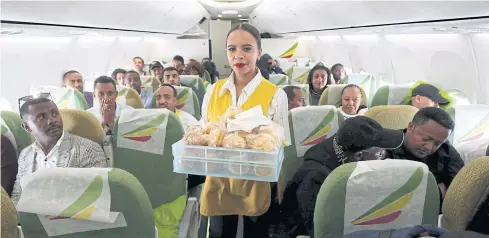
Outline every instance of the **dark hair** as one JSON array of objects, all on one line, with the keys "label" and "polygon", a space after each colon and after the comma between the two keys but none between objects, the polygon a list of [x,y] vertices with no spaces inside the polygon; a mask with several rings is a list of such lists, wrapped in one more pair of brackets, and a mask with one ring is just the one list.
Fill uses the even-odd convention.
[{"label": "dark hair", "polygon": [[332,73],[337,67],[344,67],[342,64],[338,63],[336,64],[334,64],[331,68]]},{"label": "dark hair", "polygon": [[[317,70],[325,70],[327,74],[327,78],[326,79],[327,81],[325,87],[326,89],[327,85],[332,84],[331,71],[327,67],[322,64],[317,64],[309,72],[307,80],[309,85],[310,90],[314,89],[313,88],[312,82],[314,73]],[[324,91],[324,88],[323,89]]]},{"label": "dark hair", "polygon": [[54,103],[53,101],[48,98],[42,97],[38,98],[36,98],[32,100],[26,101],[21,107],[19,111],[21,118],[24,118],[28,113],[28,109],[30,105],[34,105],[37,104],[50,102]]},{"label": "dark hair", "polygon": [[260,32],[253,26],[249,24],[244,23],[234,26],[228,33],[226,39],[227,41],[227,39],[231,33],[237,30],[243,30],[251,34],[255,39],[257,43],[258,49],[261,49],[261,39]]},{"label": "dark hair", "polygon": [[173,57],[173,60],[180,61],[183,65],[184,63],[184,58],[182,56],[178,55],[177,55]]},{"label": "dark hair", "polygon": [[489,144],[486,151],[486,156],[489,156]]},{"label": "dark hair", "polygon": [[169,66],[171,67],[164,68],[163,73],[162,71],[163,75],[166,71],[177,71],[177,73],[179,73],[177,69],[175,67]]},{"label": "dark hair", "polygon": [[269,74],[268,70],[263,68],[264,67],[259,67],[260,72],[263,78],[267,79],[268,81],[269,79]]},{"label": "dark hair", "polygon": [[126,75],[130,73],[133,73],[137,75],[139,80],[140,80],[140,76],[139,73],[134,70],[130,70],[126,72]]},{"label": "dark hair", "polygon": [[159,88],[164,87],[170,87],[173,91],[175,97],[177,97],[177,92],[174,86],[173,86],[169,84],[161,84],[159,87]]},{"label": "dark hair", "polygon": [[67,75],[71,74],[76,73],[80,74],[79,71],[74,70],[70,70],[66,72],[65,72],[62,77],[62,81],[64,82],[64,81],[67,76]]},{"label": "dark hair", "polygon": [[95,92],[95,88],[97,84],[109,83],[113,84],[114,88],[117,90],[116,84],[115,80],[107,76],[101,76],[97,78],[94,82],[94,90]]},{"label": "dark hair", "polygon": [[340,96],[341,94],[341,98],[344,92],[347,88],[355,88],[359,89],[359,90],[362,95],[363,98],[362,90],[358,85],[354,84],[349,84],[345,86],[342,90]]},{"label": "dark hair", "polygon": [[141,59],[144,65],[144,59],[138,56],[137,56],[133,58],[133,61],[137,59]]},{"label": "dark hair", "polygon": [[294,90],[299,89],[297,90],[301,90],[302,89],[296,86],[290,85],[283,88],[283,89],[285,92],[289,101],[290,101],[294,100],[295,96]]},{"label": "dark hair", "polygon": [[127,72],[127,71],[121,68],[118,68],[116,69],[112,72],[111,76],[115,81],[117,78],[116,79],[117,75],[117,74],[121,73],[126,74]]},{"label": "dark hair", "polygon": [[205,70],[204,66],[202,64],[195,60],[189,60],[189,61],[186,66],[182,74],[186,74],[189,75],[191,74],[191,70],[194,70],[198,72],[198,76],[203,78],[204,74],[204,70]]},{"label": "dark hair", "polygon": [[455,125],[448,113],[443,110],[439,108],[433,107],[427,107],[420,109],[414,116],[412,121],[413,125],[421,125],[428,122],[428,121],[432,120],[441,125],[447,129],[452,130],[454,129]]}]

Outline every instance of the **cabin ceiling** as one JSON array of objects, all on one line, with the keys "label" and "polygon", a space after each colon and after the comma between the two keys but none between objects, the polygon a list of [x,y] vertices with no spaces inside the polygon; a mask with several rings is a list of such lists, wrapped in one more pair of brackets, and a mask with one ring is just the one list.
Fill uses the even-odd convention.
[{"label": "cabin ceiling", "polygon": [[[203,17],[214,19],[232,19],[247,18],[263,32],[286,35],[297,33],[302,34],[311,34],[303,31],[312,31],[322,33],[348,32],[377,33],[378,29],[373,27],[337,30],[340,28],[348,28],[384,24],[485,16],[489,17],[489,1],[350,1],[306,0],[171,0],[149,1],[2,1],[1,6],[1,21],[12,21],[103,28],[122,29],[132,31],[167,33],[179,35],[196,26]],[[420,24],[389,26],[389,29],[396,28],[403,29],[410,33],[417,33],[415,29],[420,29]],[[468,27],[473,23],[482,28],[489,27],[487,19],[458,22]],[[14,28],[19,25],[3,24],[1,28]],[[221,13],[229,10],[237,12],[232,14]]]}]

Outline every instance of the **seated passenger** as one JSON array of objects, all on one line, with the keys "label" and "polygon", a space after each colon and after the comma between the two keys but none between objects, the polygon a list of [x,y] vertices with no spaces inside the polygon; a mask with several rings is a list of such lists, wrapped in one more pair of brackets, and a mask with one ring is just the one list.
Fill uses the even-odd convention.
[{"label": "seated passenger", "polygon": [[162,64],[158,61],[151,62],[150,69],[152,72],[153,77],[157,80],[159,84],[163,84],[163,72],[164,68]]},{"label": "seated passenger", "polygon": [[133,67],[134,71],[135,71],[140,75],[146,76],[147,74],[148,73],[143,70],[144,68],[144,61],[141,57],[137,56],[133,58]]},{"label": "seated passenger", "polygon": [[202,64],[201,64],[197,61],[193,59],[190,59],[186,66],[181,74],[182,75],[194,75],[204,78],[204,70],[205,70]]},{"label": "seated passenger", "polygon": [[198,122],[192,115],[184,111],[179,110],[175,108],[177,101],[177,92],[173,86],[168,84],[162,84],[155,92],[156,108],[165,108],[175,113],[179,117],[183,127],[185,131],[188,126],[196,125]]},{"label": "seated passenger", "polygon": [[102,126],[105,132],[112,131],[114,127],[116,119],[120,116],[122,110],[127,109],[132,109],[132,107],[124,104],[121,104],[116,101],[117,97],[117,93],[116,84],[114,80],[106,76],[101,76],[94,81],[94,106],[86,111],[91,113],[100,121]]},{"label": "seated passenger", "polygon": [[175,55],[172,61],[172,66],[177,70],[178,74],[182,74],[183,71],[185,67],[184,58],[182,56],[178,55]]},{"label": "seated passenger", "polygon": [[305,97],[303,92],[299,87],[295,86],[287,86],[283,88],[283,89],[287,95],[288,101],[288,110],[290,110],[294,108],[301,107],[305,106]]},{"label": "seated passenger", "polygon": [[342,104],[339,108],[340,113],[346,118],[354,117],[360,115],[364,115],[364,113],[368,110],[366,106],[364,105],[360,105],[363,97],[360,87],[354,84],[349,84],[343,88],[341,94]]},{"label": "seated passenger", "polygon": [[428,165],[431,172],[435,177],[440,189],[442,200],[453,179],[464,165],[464,163],[459,154],[455,149],[447,140],[454,128],[454,123],[448,114],[442,109],[431,107],[426,107],[418,111],[413,118],[412,122],[410,122],[407,128],[403,130],[404,134],[404,141],[403,146],[393,150],[388,150],[388,157],[395,159],[405,159],[422,162]]},{"label": "seated passenger", "polygon": [[25,102],[20,109],[20,115],[23,120],[23,126],[36,140],[33,144],[27,147],[20,153],[18,161],[18,172],[12,194],[12,199],[16,204],[20,197],[21,192],[20,181],[23,177],[32,173],[40,169],[60,167],[91,168],[89,167],[107,167],[107,161],[100,145],[92,141],[69,133],[64,131],[62,118],[56,104],[47,98],[38,98]]},{"label": "seated passenger", "polygon": [[141,87],[142,82],[141,82],[139,74],[135,71],[131,71],[126,72],[124,79],[124,86],[133,88],[134,89],[138,92],[142,100],[143,104],[145,108],[151,108],[153,93],[147,90],[143,90]]},{"label": "seated passenger", "polygon": [[93,93],[91,92],[85,92],[84,89],[84,81],[82,76],[79,72],[74,70],[66,71],[63,75],[63,87],[67,87],[76,89],[80,91],[84,96],[88,104],[88,108],[93,106]]},{"label": "seated passenger", "polygon": [[272,58],[269,54],[263,54],[260,58],[257,65],[258,65],[259,68],[261,68],[265,69],[268,73],[269,74],[287,74],[277,65],[277,61]]},{"label": "seated passenger", "polygon": [[180,86],[192,88],[192,89],[197,96],[199,95],[197,89],[194,87],[192,87],[182,84],[181,85],[179,73],[177,69],[173,67],[168,67],[163,70],[163,79],[162,84],[169,84],[173,86]]},{"label": "seated passenger", "polygon": [[345,77],[345,73],[344,66],[342,64],[338,63],[334,65],[331,68],[332,75],[334,80],[336,84],[340,84],[341,83],[340,81]]},{"label": "seated passenger", "polygon": [[382,148],[397,148],[402,145],[403,137],[402,132],[397,130],[385,129],[378,123],[372,119],[362,116],[347,119],[334,136],[329,138],[310,148],[304,155],[304,162],[287,186],[284,193],[283,201],[281,205],[280,221],[277,232],[278,237],[296,237],[299,235],[313,235],[313,221],[316,198],[324,181],[333,170],[345,163],[369,160],[385,159],[385,150]]},{"label": "seated passenger", "polygon": [[123,69],[119,68],[113,71],[111,75],[112,79],[115,80],[118,85],[124,85],[124,78],[127,71]]},{"label": "seated passenger", "polygon": [[331,84],[335,84],[333,80],[332,82],[331,76],[331,72],[330,71],[327,67],[322,64],[316,64],[311,70],[308,75],[308,79],[307,79],[309,86],[311,101],[311,105],[318,105],[321,96],[323,92],[327,87],[327,86]]},{"label": "seated passenger", "polygon": [[419,109],[421,109],[427,107],[438,107],[441,105],[446,105],[450,103],[449,101],[441,96],[438,88],[432,85],[428,84],[420,84],[420,85],[413,89],[411,95],[411,100],[409,104]]},{"label": "seated passenger", "polygon": [[2,186],[8,194],[10,196],[12,192],[16,177],[18,169],[18,162],[16,150],[10,141],[6,136],[2,135],[1,136],[1,184]]}]

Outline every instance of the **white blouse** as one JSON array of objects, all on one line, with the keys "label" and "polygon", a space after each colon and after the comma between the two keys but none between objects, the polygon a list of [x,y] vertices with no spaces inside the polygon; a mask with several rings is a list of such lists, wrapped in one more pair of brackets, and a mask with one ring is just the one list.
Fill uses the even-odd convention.
[{"label": "white blouse", "polygon": [[[270,118],[276,123],[280,125],[284,128],[284,134],[286,141],[286,146],[291,144],[290,138],[290,134],[288,116],[288,101],[286,93],[280,88],[278,88],[275,93],[273,97],[270,105],[268,109],[268,117]],[[232,101],[230,105],[237,107],[241,107],[247,100],[250,95],[254,92],[261,82],[261,80],[267,80],[262,78],[262,74],[258,71],[256,75],[243,89],[238,99],[236,101],[236,87],[234,83],[234,72],[230,75],[219,92],[221,97],[228,90],[231,94]],[[201,122],[203,125],[207,124],[207,120],[208,106],[211,95],[212,95],[215,84],[209,87],[204,97],[201,110],[202,114]]]}]

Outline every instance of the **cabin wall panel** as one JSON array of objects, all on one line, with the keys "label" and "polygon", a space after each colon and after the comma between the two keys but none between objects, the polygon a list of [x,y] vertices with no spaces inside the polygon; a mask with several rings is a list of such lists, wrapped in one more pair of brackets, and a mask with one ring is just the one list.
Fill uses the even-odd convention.
[{"label": "cabin wall panel", "polygon": [[96,75],[105,75],[115,68],[132,68],[132,58],[139,55],[148,63],[153,60],[163,60],[170,62],[175,54],[181,54],[186,60],[193,58],[200,61],[203,57],[208,57],[208,44],[206,39],[186,40],[132,37],[46,37],[42,38],[10,37],[4,37],[0,39],[1,49],[1,72],[0,97],[4,98],[10,102],[13,109],[17,108],[17,98],[30,94],[30,89],[44,85],[60,86],[62,73],[71,69],[79,70],[87,80],[93,80]]},{"label": "cabin wall panel", "polygon": [[[478,87],[481,91],[478,97],[480,103],[489,104],[489,44],[489,34],[476,34],[471,36],[471,40],[472,44],[478,71],[479,77],[478,83]],[[461,67],[460,70],[465,71]]]}]

